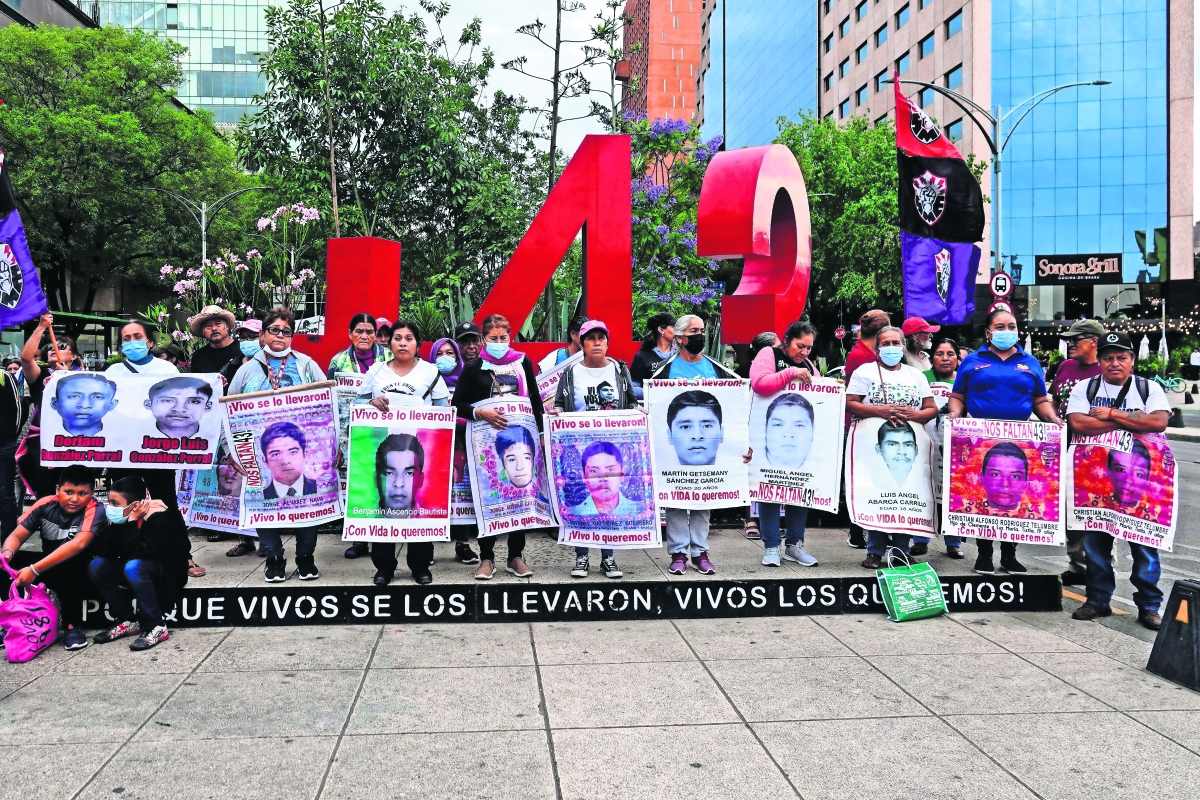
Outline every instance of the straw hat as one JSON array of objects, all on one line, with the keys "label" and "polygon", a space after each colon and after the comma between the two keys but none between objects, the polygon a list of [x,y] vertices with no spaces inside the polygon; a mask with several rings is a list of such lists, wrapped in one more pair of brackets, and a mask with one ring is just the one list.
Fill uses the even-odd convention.
[{"label": "straw hat", "polygon": [[215,305],[210,305],[205,307],[187,322],[192,335],[200,336],[204,325],[209,321],[215,319],[225,320],[231,333],[235,329],[236,319],[232,312]]}]

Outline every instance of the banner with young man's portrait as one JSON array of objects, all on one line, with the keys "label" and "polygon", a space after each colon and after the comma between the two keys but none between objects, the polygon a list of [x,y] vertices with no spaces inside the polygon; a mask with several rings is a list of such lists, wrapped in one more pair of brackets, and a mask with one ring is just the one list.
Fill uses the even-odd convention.
[{"label": "banner with young man's portrait", "polygon": [[750,443],[753,453],[749,468],[750,499],[758,501],[815,508],[836,513],[839,503],[845,395],[842,385],[837,381],[817,378],[808,384],[794,380],[778,392],[768,396],[753,395],[750,417]]},{"label": "banner with young man's portrait", "polygon": [[1065,485],[1062,479],[1064,464],[1066,426],[1042,421],[1006,421],[968,418],[948,419],[944,437],[944,475],[943,534],[1008,542],[1039,544],[1065,544]]},{"label": "banner with young man's portrait", "polygon": [[449,541],[451,479],[455,415],[454,408],[426,406],[394,406],[385,412],[368,405],[354,405],[350,413],[348,463],[348,498],[342,538],[347,541]]},{"label": "banner with young man's portrait", "polygon": [[894,423],[883,418],[870,417],[853,420],[848,434],[845,475],[847,504],[851,520],[865,529],[930,537],[936,533],[936,504],[934,499],[932,467],[933,463],[932,443],[921,424],[903,420]]},{"label": "banner with young man's portrait", "polygon": [[661,534],[653,489],[654,471],[651,451],[649,418],[639,409],[561,414],[547,417],[549,446],[546,454],[548,472],[554,477],[550,485],[556,514],[560,521],[559,543],[565,545],[620,549],[661,547]]},{"label": "banner with young man's portrait", "polygon": [[529,398],[514,396],[480,401],[474,407],[490,409],[502,413],[508,425],[500,431],[484,420],[468,422],[468,462],[479,537],[493,536],[518,530],[557,526],[550,507],[548,484],[540,436]]},{"label": "banner with young man's portrait", "polygon": [[706,509],[746,506],[750,503],[748,472],[742,456],[750,447],[749,419],[750,413],[749,382],[743,379],[647,380],[645,394],[652,424],[651,440],[656,473],[654,482],[655,498],[661,508]]},{"label": "banner with young man's portrait", "polygon": [[234,467],[232,455],[223,450],[216,466],[206,470],[193,470],[193,485],[188,510],[181,508],[187,525],[215,531],[258,536],[254,528],[239,528],[240,510],[240,498],[244,476]]},{"label": "banner with young man's portrait", "polygon": [[46,468],[78,464],[99,468],[129,467],[148,469],[202,468],[213,465],[221,434],[222,414],[217,400],[221,395],[220,377],[215,374],[147,375],[116,372],[55,371],[45,387],[41,428],[41,462]]},{"label": "banner with young man's portrait", "polygon": [[338,413],[338,444],[342,459],[338,470],[340,497],[344,507],[347,502],[347,458],[349,431],[350,411],[361,388],[365,375],[361,373],[345,372],[336,372],[335,376]]},{"label": "banner with young man's portrait", "polygon": [[226,441],[243,476],[239,520],[241,527],[271,527],[284,528],[316,525],[342,516],[337,465],[338,451],[335,381],[324,382],[220,398],[226,409]]},{"label": "banner with young man's portrait", "polygon": [[1073,529],[1102,531],[1116,538],[1171,552],[1177,524],[1179,471],[1168,441],[1163,433],[1136,433],[1118,430],[1097,436],[1072,438],[1067,463],[1073,466],[1064,476],[1068,526]]}]

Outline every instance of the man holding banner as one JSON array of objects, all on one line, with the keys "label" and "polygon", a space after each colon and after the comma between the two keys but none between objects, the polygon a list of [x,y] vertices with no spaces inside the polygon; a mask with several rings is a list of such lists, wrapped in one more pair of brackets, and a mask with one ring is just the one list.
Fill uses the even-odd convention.
[{"label": "man holding banner", "polygon": [[[1110,601],[1116,585],[1112,556],[1113,536],[1107,530],[1117,530],[1128,541],[1134,564],[1130,580],[1136,589],[1133,598],[1139,609],[1138,622],[1152,630],[1160,629],[1163,593],[1158,584],[1161,572],[1158,548],[1133,540],[1138,534],[1137,522],[1157,522],[1158,515],[1146,512],[1167,493],[1167,480],[1158,472],[1170,464],[1171,478],[1175,476],[1174,462],[1165,441],[1148,435],[1165,432],[1170,412],[1170,403],[1159,384],[1132,375],[1135,358],[1129,335],[1115,332],[1102,336],[1098,352],[1102,375],[1075,384],[1067,406],[1068,421],[1073,437],[1102,437],[1117,431],[1132,434],[1126,448],[1111,441],[1104,459],[1111,492],[1112,512],[1088,526],[1083,538],[1087,562],[1087,602],[1073,613],[1074,620],[1090,620],[1111,615]],[[1173,487],[1167,504],[1168,534],[1173,533],[1176,497]],[[1080,467],[1075,470],[1075,484],[1086,483],[1088,477]],[[1075,507],[1076,491],[1071,491],[1072,517],[1083,514]],[[1071,464],[1086,464],[1077,454]],[[1148,504],[1146,494],[1157,495]],[[1083,442],[1072,449],[1084,449]]]}]

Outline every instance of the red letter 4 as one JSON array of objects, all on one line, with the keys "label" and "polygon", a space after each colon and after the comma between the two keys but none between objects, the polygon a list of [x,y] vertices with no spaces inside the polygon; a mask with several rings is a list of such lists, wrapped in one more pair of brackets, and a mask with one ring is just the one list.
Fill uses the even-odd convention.
[{"label": "red letter 4", "polygon": [[734,295],[722,299],[722,340],[727,343],[748,344],[756,334],[770,329],[781,336],[790,322],[798,320],[805,306],[809,284],[812,248],[809,210],[803,177],[794,156],[785,146],[776,144],[718,153],[709,166],[702,186],[698,211],[698,255],[715,258],[745,257],[743,276]]}]

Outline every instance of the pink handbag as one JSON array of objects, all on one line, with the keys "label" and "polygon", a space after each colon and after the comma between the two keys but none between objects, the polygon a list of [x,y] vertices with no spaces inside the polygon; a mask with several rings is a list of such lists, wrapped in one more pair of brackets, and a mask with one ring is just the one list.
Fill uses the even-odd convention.
[{"label": "pink handbag", "polygon": [[16,585],[17,574],[0,554],[0,564],[13,580],[9,592],[9,599],[0,604],[0,626],[4,631],[4,645],[8,660],[13,663],[30,661],[54,643],[57,638],[59,614],[46,589],[41,583],[27,587],[28,597],[21,597]]}]

